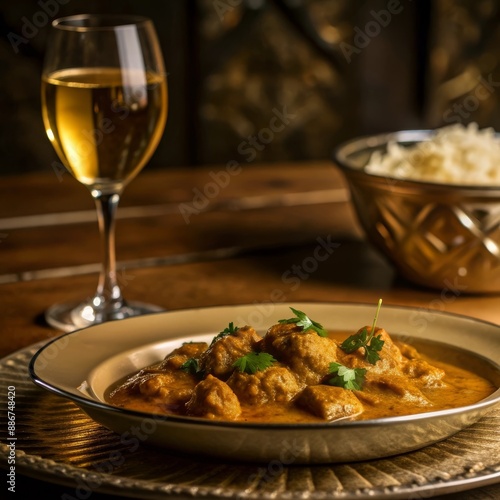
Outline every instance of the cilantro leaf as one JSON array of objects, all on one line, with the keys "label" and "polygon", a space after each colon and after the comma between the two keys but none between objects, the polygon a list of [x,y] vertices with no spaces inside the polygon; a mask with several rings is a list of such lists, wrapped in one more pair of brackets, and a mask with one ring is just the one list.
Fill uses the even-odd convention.
[{"label": "cilantro leaf", "polygon": [[357,368],[351,369],[339,363],[333,362],[329,366],[330,370],[329,373],[336,375],[327,381],[331,385],[341,387],[350,390],[361,390],[364,382],[364,378],[367,370],[362,368]]},{"label": "cilantro leaf", "polygon": [[238,327],[233,325],[233,322],[230,322],[228,327],[227,327],[214,337],[209,347],[211,347],[215,342],[224,337],[228,335],[233,334],[240,328]]},{"label": "cilantro leaf", "polygon": [[345,340],[344,341],[341,346],[342,350],[347,353],[351,353],[355,351],[360,348],[365,346],[368,333],[367,329],[363,328],[359,333],[352,335]]},{"label": "cilantro leaf", "polygon": [[359,332],[347,338],[341,345],[342,350],[347,353],[351,353],[360,348],[365,348],[365,357],[369,363],[374,364],[380,359],[378,352],[382,349],[384,342],[381,338],[380,334],[375,337],[375,328],[382,302],[382,299],[379,299],[378,306],[371,330],[369,335],[367,328],[364,328]]},{"label": "cilantro leaf", "polygon": [[265,370],[271,366],[276,360],[271,354],[263,352],[262,353],[250,352],[250,353],[237,359],[233,364],[233,366],[243,373],[253,374],[259,371]]},{"label": "cilantro leaf", "polygon": [[188,360],[183,363],[180,367],[180,369],[188,373],[192,374],[196,374],[200,371],[199,366],[198,360],[194,358],[189,358]]},{"label": "cilantro leaf", "polygon": [[294,323],[298,326],[302,327],[303,331],[312,330],[318,334],[319,336],[326,337],[328,334],[327,330],[320,324],[310,319],[305,313],[291,307],[290,308],[295,315],[295,318],[285,319],[279,320],[279,323],[286,324],[290,324]]},{"label": "cilantro leaf", "polygon": [[382,351],[381,350],[384,344],[384,340],[381,340],[381,335],[372,337],[369,344],[365,348],[366,354],[366,358],[371,364],[375,364],[380,358],[378,351]]}]

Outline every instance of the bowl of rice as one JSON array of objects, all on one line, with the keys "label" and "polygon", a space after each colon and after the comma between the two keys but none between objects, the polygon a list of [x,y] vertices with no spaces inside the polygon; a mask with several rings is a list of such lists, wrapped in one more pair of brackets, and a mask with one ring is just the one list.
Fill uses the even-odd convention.
[{"label": "bowl of rice", "polygon": [[389,258],[403,277],[417,284],[444,291],[450,289],[459,294],[500,293],[500,137],[492,128],[480,129],[474,122],[467,126],[455,124],[435,130],[408,130],[353,139],[338,146],[333,153],[334,162],[339,166],[349,185],[352,201],[359,220],[369,240]]}]

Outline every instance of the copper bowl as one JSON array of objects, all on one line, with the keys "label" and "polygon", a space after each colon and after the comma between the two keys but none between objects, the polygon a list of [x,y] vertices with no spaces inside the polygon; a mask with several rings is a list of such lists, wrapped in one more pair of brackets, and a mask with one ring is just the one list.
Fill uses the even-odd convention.
[{"label": "copper bowl", "polygon": [[354,206],[360,222],[369,240],[385,253],[404,277],[417,284],[441,290],[451,290],[456,294],[500,292],[500,186],[478,186],[424,182],[370,174],[363,169],[374,151],[385,151],[389,142],[394,142],[407,147],[429,139],[434,132],[430,130],[409,130],[358,138],[345,142],[335,149],[333,156],[334,161],[341,169],[349,185]]}]

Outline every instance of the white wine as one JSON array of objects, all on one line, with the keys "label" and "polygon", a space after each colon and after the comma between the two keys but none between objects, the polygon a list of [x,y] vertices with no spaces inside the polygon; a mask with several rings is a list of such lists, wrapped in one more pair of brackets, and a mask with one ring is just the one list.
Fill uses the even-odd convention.
[{"label": "white wine", "polygon": [[132,301],[124,301],[117,278],[114,234],[115,226],[115,215],[123,188],[136,176],[153,155],[163,134],[168,110],[168,90],[160,44],[152,20],[141,16],[80,14],[56,19],[51,23],[42,76],[42,113],[47,134],[60,159],[77,180],[86,186],[95,202],[102,242],[102,266],[95,295],[78,303],[55,304],[46,311],[45,318],[50,325],[64,331],[69,331],[109,321],[122,319],[160,310],[158,306]]},{"label": "white wine", "polygon": [[67,68],[42,77],[42,111],[47,134],[60,158],[71,173],[82,183],[89,186],[101,186],[123,184],[133,178],[144,166],[155,150],[161,138],[167,117],[168,102],[166,76],[134,70],[123,70],[119,68],[99,68]]}]

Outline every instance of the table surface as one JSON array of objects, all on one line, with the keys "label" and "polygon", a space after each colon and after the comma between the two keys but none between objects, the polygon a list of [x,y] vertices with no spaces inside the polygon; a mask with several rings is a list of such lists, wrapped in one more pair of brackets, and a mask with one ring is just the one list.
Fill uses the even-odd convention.
[{"label": "table surface", "polygon": [[[330,162],[309,162],[257,164],[231,170],[224,165],[180,169],[145,170],[126,187],[118,211],[116,238],[119,282],[126,299],[150,302],[169,310],[217,305],[270,302],[273,290],[280,289],[282,301],[359,302],[376,303],[381,296],[386,304],[408,305],[420,308],[459,313],[500,324],[500,297],[464,295],[458,290],[435,290],[422,288],[405,281],[384,257],[366,241],[350,202],[349,192],[341,175]],[[88,298],[95,292],[100,264],[100,244],[94,205],[88,191],[67,173],[55,171],[1,178],[0,193],[0,358],[41,340],[47,340],[61,333],[45,325],[43,314],[47,307],[57,302]],[[495,498],[500,490],[491,486],[461,494],[455,498]],[[314,250],[321,242],[332,245],[331,257],[321,262],[313,261]],[[60,491],[59,487],[24,478],[27,489],[35,486]],[[301,278],[293,281],[286,278],[293,271]]]}]

